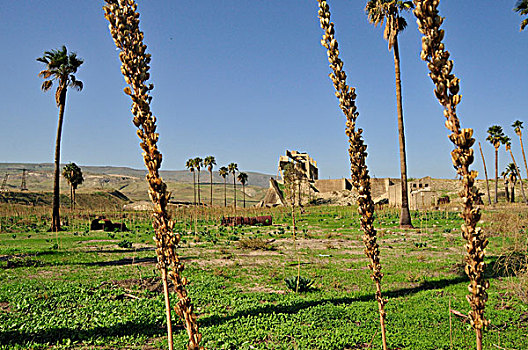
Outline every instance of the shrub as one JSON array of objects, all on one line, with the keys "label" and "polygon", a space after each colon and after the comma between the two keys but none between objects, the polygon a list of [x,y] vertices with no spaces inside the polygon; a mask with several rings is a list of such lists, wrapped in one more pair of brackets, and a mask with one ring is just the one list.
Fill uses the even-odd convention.
[{"label": "shrub", "polygon": [[293,291],[296,292],[300,293],[307,292],[313,289],[312,286],[314,282],[309,278],[301,276],[291,276],[293,277],[289,277],[284,280],[288,288]]},{"label": "shrub", "polygon": [[132,248],[132,242],[129,241],[125,239],[117,244],[121,248],[127,249]]}]

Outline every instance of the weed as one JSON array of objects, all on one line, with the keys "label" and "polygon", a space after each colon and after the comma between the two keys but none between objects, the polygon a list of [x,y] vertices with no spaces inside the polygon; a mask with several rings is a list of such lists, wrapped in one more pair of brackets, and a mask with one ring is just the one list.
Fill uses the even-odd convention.
[{"label": "weed", "polygon": [[128,241],[129,240],[125,239],[116,244],[119,245],[117,246],[124,249],[128,249],[132,248],[132,242]]}]

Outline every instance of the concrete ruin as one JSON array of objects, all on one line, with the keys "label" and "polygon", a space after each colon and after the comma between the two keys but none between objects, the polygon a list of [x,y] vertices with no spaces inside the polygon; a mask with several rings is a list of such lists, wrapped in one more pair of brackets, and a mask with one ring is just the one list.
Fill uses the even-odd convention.
[{"label": "concrete ruin", "polygon": [[[416,179],[408,181],[408,188],[409,210],[425,210],[438,205],[443,201],[438,191],[433,188],[433,183],[431,177],[425,177],[420,179]],[[390,181],[388,188],[388,195],[389,205],[397,207],[401,205],[401,181]]]},{"label": "concrete ruin", "polygon": [[292,162],[300,165],[299,168],[303,173],[303,174],[309,181],[313,181],[318,180],[318,172],[317,163],[306,153],[295,151],[291,151],[287,150],[285,156],[280,156],[278,170],[281,176],[281,179],[283,179],[283,172],[287,164]]},{"label": "concrete ruin", "polygon": [[[307,153],[286,150],[286,156],[279,156],[278,175],[280,181],[270,178],[270,186],[264,198],[257,206],[268,207],[290,205],[279,185],[284,183],[283,171],[288,164],[295,164],[304,177],[300,184],[303,197],[300,201],[306,203],[312,201],[317,204],[319,198],[326,203],[332,195],[337,198],[341,197],[352,200],[352,196],[346,195],[355,193],[351,179],[346,178],[338,179],[319,179],[317,164]],[[414,210],[424,210],[436,206],[449,203],[445,196],[441,196],[439,191],[434,188],[431,176],[408,181],[409,201],[409,209]],[[391,206],[396,207],[401,206],[401,180],[396,178],[371,178],[371,185],[372,197],[375,203],[387,203]],[[334,198],[332,202],[338,204],[342,202]]]},{"label": "concrete ruin", "polygon": [[267,191],[263,200],[259,202],[256,206],[259,207],[267,207],[282,206],[286,205],[286,201],[277,181],[270,177],[270,185]]}]

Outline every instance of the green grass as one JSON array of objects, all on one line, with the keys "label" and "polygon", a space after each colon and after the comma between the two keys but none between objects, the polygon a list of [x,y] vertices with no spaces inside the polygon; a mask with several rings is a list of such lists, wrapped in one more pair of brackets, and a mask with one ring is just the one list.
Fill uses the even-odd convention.
[{"label": "green grass", "polygon": [[[301,263],[301,275],[314,281],[311,291],[297,294],[288,289],[283,279],[297,275],[297,255],[292,238],[288,209],[263,210],[262,214],[273,214],[274,226],[222,228],[218,224],[217,214],[205,215],[198,223],[196,236],[190,219],[180,216],[175,227],[184,233],[179,252],[186,265],[185,274],[190,281],[188,289],[196,309],[205,348],[210,349],[365,349],[380,349],[379,318],[374,297],[374,286],[369,276],[355,207],[308,207],[306,215],[298,216],[298,252]],[[72,222],[73,232],[48,233],[44,223],[32,227],[40,218],[3,218],[4,222],[11,222],[8,233],[0,233],[0,349],[96,348],[150,349],[166,347],[163,297],[157,288],[153,232],[147,219],[126,219],[131,232],[88,232],[83,221]],[[474,347],[474,333],[465,320],[452,316],[452,347],[450,339],[449,302],[453,308],[467,315],[469,306],[465,299],[468,281],[460,269],[463,256],[463,242],[459,228],[461,221],[456,213],[442,212],[413,213],[415,230],[399,230],[397,211],[386,210],[377,214],[376,226],[379,230],[384,293],[389,300],[386,306],[389,349],[469,349]],[[507,284],[516,278],[499,276],[489,269],[491,284],[486,314],[493,324],[484,334],[484,349],[528,349],[528,306],[511,293]],[[510,238],[492,234],[486,260],[492,265]],[[240,248],[239,240],[256,238],[269,242],[273,249]],[[175,318],[175,349],[186,349],[186,333]],[[132,248],[119,248],[120,243],[126,240],[132,244]]]}]

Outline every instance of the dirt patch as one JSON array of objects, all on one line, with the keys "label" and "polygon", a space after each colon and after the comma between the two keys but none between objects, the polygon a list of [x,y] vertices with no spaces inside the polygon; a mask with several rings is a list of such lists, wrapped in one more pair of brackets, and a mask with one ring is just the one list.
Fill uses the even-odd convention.
[{"label": "dirt patch", "polygon": [[246,287],[248,286],[240,286],[242,293],[259,293],[280,294],[286,294],[286,291],[282,290],[276,290],[268,287],[260,286]]},{"label": "dirt patch", "polygon": [[[163,293],[163,287],[160,277],[149,277],[151,278],[135,279],[115,280],[101,283],[100,288],[109,285],[113,287],[120,288],[127,290],[139,290],[143,291],[147,290],[151,292],[159,293]],[[175,292],[173,285],[169,281],[169,289],[171,292]]]},{"label": "dirt patch", "polygon": [[113,242],[118,242],[118,240],[104,239],[94,239],[96,240],[91,240],[81,241],[77,243],[80,244],[93,243],[106,242],[110,242],[115,243]]}]

